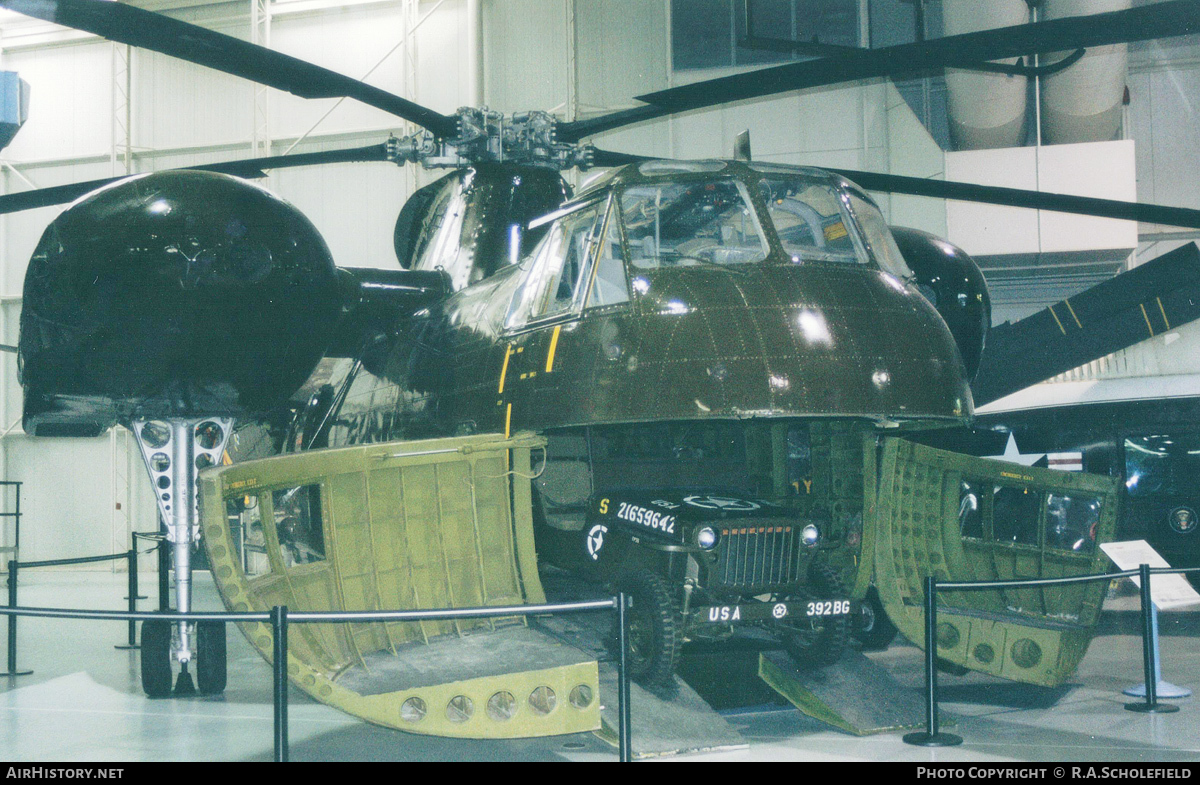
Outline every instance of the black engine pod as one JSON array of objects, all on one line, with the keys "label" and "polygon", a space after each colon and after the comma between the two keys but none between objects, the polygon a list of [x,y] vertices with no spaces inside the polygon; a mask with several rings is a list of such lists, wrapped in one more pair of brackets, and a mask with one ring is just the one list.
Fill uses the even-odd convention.
[{"label": "black engine pod", "polygon": [[22,381],[26,388],[25,428],[29,433],[74,435],[132,417],[239,416],[279,404],[305,381],[330,341],[342,308],[336,270],[328,248],[315,227],[295,207],[255,184],[222,174],[177,170],[131,178],[89,194],[61,214],[45,231],[30,263],[25,282],[20,341]]},{"label": "black engine pod", "polygon": [[891,227],[892,233],[906,263],[915,275],[917,287],[939,312],[954,337],[969,378],[973,378],[978,371],[987,332],[991,325],[991,305],[986,281],[976,262],[962,249],[935,235],[911,228]]}]

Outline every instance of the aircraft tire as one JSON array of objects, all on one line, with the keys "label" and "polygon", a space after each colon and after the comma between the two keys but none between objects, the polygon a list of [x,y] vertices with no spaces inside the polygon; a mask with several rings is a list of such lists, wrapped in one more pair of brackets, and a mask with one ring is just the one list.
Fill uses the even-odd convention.
[{"label": "aircraft tire", "polygon": [[[633,573],[621,581],[620,588],[633,602],[626,617],[628,628],[627,634],[628,648],[627,661],[630,677],[646,684],[662,684],[672,681],[680,643],[675,603],[666,581],[658,575],[646,570]],[[614,626],[612,645],[617,655],[617,631]]]},{"label": "aircraft tire", "polygon": [[142,688],[149,698],[164,698],[171,696],[173,676],[171,658],[171,623],[163,620],[147,620],[142,624],[140,656]]},{"label": "aircraft tire", "polygon": [[[783,647],[800,666],[813,669],[826,667],[838,661],[846,650],[850,635],[850,622],[846,616],[831,616],[803,620],[783,635]],[[809,571],[809,583],[806,591],[800,596],[804,599],[821,599],[846,596],[836,572],[830,566],[813,564]]]},{"label": "aircraft tire", "polygon": [[861,643],[863,651],[877,651],[886,649],[898,633],[898,629],[887,616],[879,597],[876,588],[871,586],[861,604],[861,609],[853,624],[852,634]]},{"label": "aircraft tire", "polygon": [[196,665],[198,693],[202,695],[216,695],[224,692],[227,682],[227,660],[225,623],[217,621],[199,621],[197,625],[197,661]]}]

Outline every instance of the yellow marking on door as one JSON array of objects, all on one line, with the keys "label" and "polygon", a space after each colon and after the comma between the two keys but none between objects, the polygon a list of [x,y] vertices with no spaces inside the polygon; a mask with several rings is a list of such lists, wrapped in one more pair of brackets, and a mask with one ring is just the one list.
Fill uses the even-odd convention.
[{"label": "yellow marking on door", "polygon": [[522,373],[520,377],[521,380],[525,380],[529,377],[529,373]]},{"label": "yellow marking on door", "polygon": [[1059,328],[1061,333],[1064,335],[1066,334],[1065,330],[1054,309],[1052,305],[1048,309],[1051,314]]},{"label": "yellow marking on door", "polygon": [[1063,302],[1066,304],[1067,308],[1078,327],[1082,330],[1082,325],[1069,302],[1066,298]]},{"label": "yellow marking on door", "polygon": [[1159,307],[1165,325],[1167,330],[1171,329],[1165,310],[1160,298],[1156,296],[1156,301]]},{"label": "yellow marking on door", "polygon": [[524,351],[524,347],[522,346],[523,347],[519,347],[516,349],[516,353],[521,353]]},{"label": "yellow marking on door", "polygon": [[557,325],[554,329],[550,342],[548,352],[545,369],[546,374],[552,372],[558,342],[561,331],[561,325]]},{"label": "yellow marking on door", "polygon": [[512,405],[513,404],[509,403],[506,408],[505,423],[505,438],[508,438],[510,436],[511,428],[511,415]]},{"label": "yellow marking on door", "polygon": [[1140,308],[1143,316],[1150,335],[1152,337],[1155,335],[1147,314],[1143,304],[1139,304],[1139,308]]},{"label": "yellow marking on door", "polygon": [[513,353],[512,345],[511,344],[507,346],[501,373],[499,378],[498,393],[502,394],[504,390],[507,368],[510,359]]}]

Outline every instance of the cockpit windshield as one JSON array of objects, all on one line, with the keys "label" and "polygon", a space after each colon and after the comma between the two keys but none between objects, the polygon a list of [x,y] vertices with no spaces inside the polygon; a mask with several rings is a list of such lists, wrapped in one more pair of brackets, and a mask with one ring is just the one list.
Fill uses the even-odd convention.
[{"label": "cockpit windshield", "polygon": [[763,177],[760,186],[770,217],[785,251],[794,263],[821,261],[858,264],[867,263],[868,257],[852,233],[854,225],[840,192],[830,185],[805,176],[780,174]]},{"label": "cockpit windshield", "polygon": [[769,247],[744,184],[735,179],[701,182],[659,182],[628,187],[620,196],[620,205],[631,262],[634,268],[712,264],[726,266],[747,264],[766,260]]}]

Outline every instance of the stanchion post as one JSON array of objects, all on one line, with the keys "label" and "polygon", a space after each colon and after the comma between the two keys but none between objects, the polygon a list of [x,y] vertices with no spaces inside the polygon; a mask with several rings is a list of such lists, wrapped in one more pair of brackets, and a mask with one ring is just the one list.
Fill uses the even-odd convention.
[{"label": "stanchion post", "polygon": [[[126,553],[127,567],[127,575],[128,603],[127,608],[130,613],[137,613],[138,585],[136,537],[134,537],[134,546]],[[136,620],[130,619],[128,623],[127,644],[114,646],[118,649],[130,650],[139,648],[136,635]]]},{"label": "stanchion post", "polygon": [[[7,631],[7,667],[9,675],[14,675],[17,671],[16,665],[17,649],[17,635],[16,628],[17,618],[14,613],[8,616]],[[15,609],[18,604],[17,590],[18,580],[18,561],[9,559],[7,580],[8,596],[8,606]]]},{"label": "stanchion post", "polygon": [[617,594],[618,614],[618,693],[619,701],[618,714],[619,762],[632,762],[631,739],[631,709],[630,698],[631,692],[628,667],[627,612],[627,596],[623,591]]},{"label": "stanchion post", "polygon": [[943,733],[939,730],[936,661],[937,599],[937,582],[935,576],[930,575],[925,578],[925,659],[926,693],[926,731],[906,734],[903,738],[904,742],[912,745],[928,747],[953,746],[962,743],[963,739],[955,734]]},{"label": "stanchion post", "polygon": [[1141,713],[1170,713],[1179,711],[1179,706],[1171,704],[1158,704],[1157,699],[1157,675],[1155,665],[1157,657],[1157,639],[1154,633],[1153,606],[1150,583],[1151,577],[1150,566],[1142,563],[1139,568],[1142,625],[1143,661],[1145,677],[1145,701],[1124,705],[1125,710]]},{"label": "stanchion post", "polygon": [[[17,667],[17,616],[9,613],[7,624],[7,672],[1,675],[12,677],[31,674],[33,671],[20,671]],[[15,560],[10,559],[7,564],[8,570],[8,608],[14,608],[18,606],[17,592],[19,563]]]},{"label": "stanchion post", "polygon": [[[139,532],[132,532],[131,541],[131,549],[136,551],[138,546]],[[131,590],[135,590],[140,592],[138,585],[139,576],[136,575],[136,569],[134,576],[130,582],[130,586]],[[135,595],[137,600],[145,599],[148,597],[139,593]]]},{"label": "stanchion post", "polygon": [[168,612],[170,608],[170,585],[169,581],[170,557],[167,539],[163,536],[159,538],[157,551],[158,563],[158,603],[160,612]]},{"label": "stanchion post", "polygon": [[288,742],[288,691],[287,668],[288,649],[287,636],[287,606],[274,606],[271,611],[271,622],[273,630],[274,722],[274,762],[288,762],[289,755]]}]

